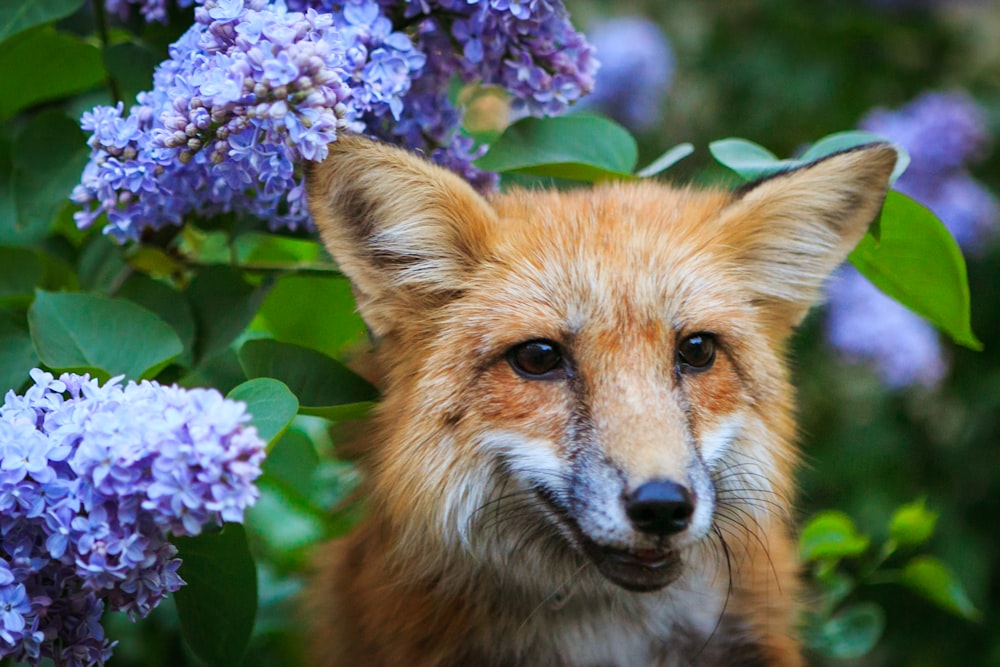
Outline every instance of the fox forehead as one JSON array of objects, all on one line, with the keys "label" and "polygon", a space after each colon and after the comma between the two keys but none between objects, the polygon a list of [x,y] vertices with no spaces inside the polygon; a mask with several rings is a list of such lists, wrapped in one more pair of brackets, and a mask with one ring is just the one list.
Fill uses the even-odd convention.
[{"label": "fox forehead", "polygon": [[586,333],[617,332],[633,342],[661,342],[679,333],[713,329],[748,318],[748,298],[739,291],[738,268],[719,260],[730,241],[719,235],[716,221],[732,198],[727,192],[681,190],[653,183],[612,184],[593,189],[563,192],[515,190],[490,200],[497,215],[495,223],[483,229],[481,261],[466,279],[463,292],[469,297],[455,304],[462,319],[491,339],[501,336],[516,339],[530,336],[560,339]]}]

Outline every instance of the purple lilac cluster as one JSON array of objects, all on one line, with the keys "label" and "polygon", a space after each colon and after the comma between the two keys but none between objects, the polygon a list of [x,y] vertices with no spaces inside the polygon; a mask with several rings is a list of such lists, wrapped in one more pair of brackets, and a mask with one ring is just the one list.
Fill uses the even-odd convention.
[{"label": "purple lilac cluster", "polygon": [[[303,190],[303,162],[323,160],[327,144],[344,130],[363,132],[422,151],[485,190],[496,185],[496,176],[479,171],[471,163],[486,149],[459,132],[463,113],[448,95],[454,80],[501,86],[510,92],[515,113],[558,114],[591,89],[597,64],[584,38],[573,29],[560,0],[197,0],[194,26],[170,49],[170,58],[157,68],[152,91],[141,93],[126,115],[123,105],[97,108],[83,116],[82,127],[90,133],[91,159],[72,198],[84,208],[75,215],[78,226],[88,227],[105,214],[105,232],[120,240],[138,240],[145,229],[181,224],[186,216],[236,212],[267,220],[273,228],[310,226]],[[163,0],[147,0],[139,5],[145,17],[155,19]]]},{"label": "purple lilac cluster", "polygon": [[[457,172],[483,191],[496,187],[497,175],[480,171],[471,163],[487,150],[459,131],[463,112],[454,104],[449,91],[454,81],[502,87],[510,95],[513,115],[558,115],[592,90],[597,66],[591,46],[573,27],[561,0],[381,0],[348,0],[347,4],[326,0],[288,0],[296,8],[312,8],[346,18],[356,7],[378,8],[380,20],[407,27],[416,50],[427,57],[423,67],[411,81],[398,114],[364,113],[361,118],[368,134],[427,153],[435,161]],[[363,81],[368,77],[366,70],[360,74]]]},{"label": "purple lilac cluster", "polygon": [[[960,93],[927,92],[899,110],[875,109],[861,121],[861,128],[883,136],[905,148],[911,156],[910,166],[893,187],[930,208],[949,229],[964,251],[975,255],[995,236],[1000,225],[1000,208],[995,197],[968,172],[968,165],[985,156],[990,140],[984,112],[972,98]],[[936,333],[931,325],[886,296],[848,266],[830,286],[827,331],[830,342],[850,359],[872,361],[878,373],[890,387],[904,387],[916,384],[932,386],[943,378],[949,366]]]},{"label": "purple lilac cluster", "polygon": [[664,102],[673,77],[675,61],[669,41],[655,21],[639,16],[624,16],[603,21],[588,31],[588,38],[601,58],[601,67],[598,73],[593,91],[582,103],[583,107],[598,110],[634,130],[642,131],[654,129],[662,122]]},{"label": "purple lilac cluster", "polygon": [[36,664],[47,658],[64,665],[102,665],[114,646],[105,638],[100,619],[105,607],[141,618],[183,583],[177,573],[180,562],[166,535],[190,536],[200,534],[204,525],[243,520],[244,510],[258,498],[254,481],[260,475],[265,443],[257,436],[242,403],[228,400],[214,390],[173,388],[146,381],[121,386],[117,377],[102,386],[87,375],[64,374],[58,379],[36,368],[31,374],[35,384],[21,396],[9,391],[0,410],[0,633],[0,656]]},{"label": "purple lilac cluster", "polygon": [[260,0],[218,0],[196,8],[196,24],[170,48],[170,58],[156,69],[153,90],[140,94],[126,116],[121,102],[115,107],[98,107],[83,116],[82,127],[90,133],[91,158],[71,198],[84,207],[75,215],[78,226],[87,227],[101,214],[108,216],[105,232],[119,240],[137,240],[144,229],[180,224],[187,214],[208,215],[232,211],[244,212],[270,221],[274,225],[294,228],[306,218],[301,177],[293,165],[303,159],[322,160],[329,144],[349,123],[346,101],[350,93],[344,81],[345,52],[329,14],[290,12]]}]

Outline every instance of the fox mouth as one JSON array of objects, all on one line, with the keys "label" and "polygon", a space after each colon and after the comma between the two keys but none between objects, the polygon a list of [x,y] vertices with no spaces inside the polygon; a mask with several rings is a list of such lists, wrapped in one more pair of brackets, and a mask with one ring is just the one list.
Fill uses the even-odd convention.
[{"label": "fox mouth", "polygon": [[659,590],[674,582],[681,575],[682,565],[680,556],[675,550],[665,547],[659,548],[625,549],[600,544],[586,535],[567,509],[562,506],[547,489],[535,487],[535,491],[560,524],[571,536],[570,543],[587,557],[607,580],[627,590],[634,592],[649,592]]},{"label": "fox mouth", "polygon": [[649,592],[662,589],[677,579],[681,572],[681,561],[676,551],[647,549],[639,550],[624,550],[601,546],[591,540],[585,538],[582,542],[583,551],[606,579],[629,591],[638,592]]}]

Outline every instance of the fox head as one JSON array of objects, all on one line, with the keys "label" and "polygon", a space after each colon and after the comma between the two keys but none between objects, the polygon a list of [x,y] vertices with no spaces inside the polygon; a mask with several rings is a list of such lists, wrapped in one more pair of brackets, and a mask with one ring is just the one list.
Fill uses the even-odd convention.
[{"label": "fox head", "polygon": [[516,191],[484,198],[457,176],[409,152],[354,137],[341,137],[307,179],[311,210],[326,246],[354,286],[358,307],[377,340],[386,378],[368,465],[372,509],[383,521],[401,558],[496,564],[506,578],[544,587],[567,575],[639,592],[669,585],[709,549],[763,544],[760,535],[787,518],[795,457],[792,395],[783,358],[786,339],[818,297],[824,280],[855,246],[880,210],[897,156],[889,145],[872,143],[732,191],[679,189],[647,181],[613,183],[572,191]]}]

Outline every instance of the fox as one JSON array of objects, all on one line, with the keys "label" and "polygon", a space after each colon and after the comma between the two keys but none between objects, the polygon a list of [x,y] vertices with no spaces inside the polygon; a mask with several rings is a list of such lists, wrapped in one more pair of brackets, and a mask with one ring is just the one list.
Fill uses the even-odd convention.
[{"label": "fox", "polygon": [[881,210],[898,154],[889,143],[874,142],[783,171],[735,189],[670,185],[649,179],[612,181],[575,189],[515,188],[483,195],[457,175],[413,152],[356,135],[338,137],[325,160],[306,171],[307,200],[320,237],[354,291],[358,310],[373,339],[381,396],[360,456],[366,512],[351,533],[320,548],[307,595],[310,664],[322,667],[497,667],[800,666],[804,660],[796,626],[804,594],[798,571],[794,528],[795,472],[800,457],[788,355],[789,337],[822,294],[824,282],[855,246]]}]

